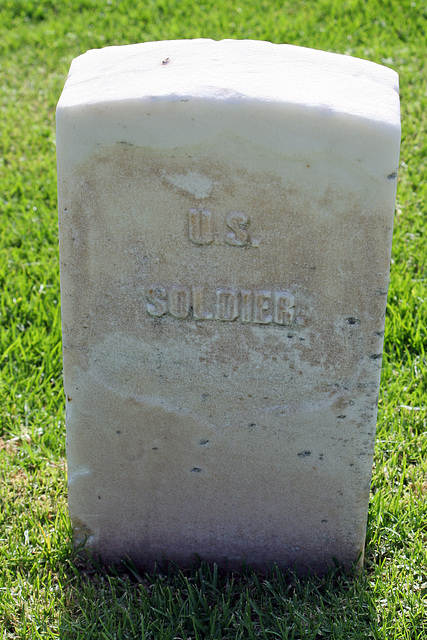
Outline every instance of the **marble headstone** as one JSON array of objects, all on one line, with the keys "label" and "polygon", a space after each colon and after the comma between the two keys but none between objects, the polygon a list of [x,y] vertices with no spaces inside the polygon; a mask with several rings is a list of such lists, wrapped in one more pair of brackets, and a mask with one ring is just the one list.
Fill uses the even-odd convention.
[{"label": "marble headstone", "polygon": [[346,567],[362,562],[375,433],[400,138],[398,78],[394,71],[370,62],[336,54],[268,42],[195,40],[157,42],[92,50],[74,60],[57,108],[57,137],[61,276],[70,514],[76,541],[109,562],[129,556],[142,570],[171,560],[186,567],[196,556],[232,569],[245,563],[262,570],[273,563],[302,572],[324,572],[336,559]]}]

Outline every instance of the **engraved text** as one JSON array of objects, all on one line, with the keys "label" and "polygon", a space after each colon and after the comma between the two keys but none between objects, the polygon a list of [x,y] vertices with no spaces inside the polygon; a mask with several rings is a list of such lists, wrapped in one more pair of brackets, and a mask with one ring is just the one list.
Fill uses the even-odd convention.
[{"label": "engraved text", "polygon": [[154,284],[146,287],[147,311],[152,317],[159,317],[169,314],[177,318],[192,318],[196,320],[217,320],[225,322],[232,322],[240,319],[241,323],[292,325],[295,319],[294,295],[286,291],[267,289],[239,289],[219,287],[211,289],[207,287],[178,285],[166,286]]},{"label": "engraved text", "polygon": [[250,230],[250,220],[248,214],[238,211],[232,211],[225,216],[225,220],[223,224],[223,231],[216,232],[214,221],[214,217],[211,211],[200,209],[190,209],[188,219],[188,235],[192,243],[201,246],[209,245],[215,242],[215,244],[224,244],[234,247],[258,247],[260,239],[251,235]]}]

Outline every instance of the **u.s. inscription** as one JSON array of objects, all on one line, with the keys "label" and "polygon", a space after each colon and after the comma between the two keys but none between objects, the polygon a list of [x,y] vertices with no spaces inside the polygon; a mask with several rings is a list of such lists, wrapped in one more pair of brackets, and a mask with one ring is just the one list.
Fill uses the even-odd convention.
[{"label": "u.s. inscription", "polygon": [[199,246],[208,246],[215,242],[217,244],[224,244],[234,247],[258,247],[260,239],[252,233],[250,217],[245,213],[240,211],[232,211],[225,215],[223,220],[220,215],[215,217],[211,211],[200,209],[190,209],[188,216],[188,236],[192,243]]},{"label": "u.s. inscription", "polygon": [[238,320],[242,323],[289,325],[293,324],[295,320],[295,302],[293,293],[280,290],[270,289],[229,288],[223,287],[207,288],[209,287],[178,285],[166,286],[159,284],[152,284],[146,288],[147,311],[150,316],[156,318],[169,314],[174,317],[182,319],[189,318],[196,320],[215,320],[225,322],[233,322]]}]

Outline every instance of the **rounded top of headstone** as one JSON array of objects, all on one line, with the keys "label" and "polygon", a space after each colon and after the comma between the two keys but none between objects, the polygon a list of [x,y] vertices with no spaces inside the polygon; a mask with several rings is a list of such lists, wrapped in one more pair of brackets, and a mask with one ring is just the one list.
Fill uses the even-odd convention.
[{"label": "rounded top of headstone", "polygon": [[291,45],[249,40],[222,40],[197,39],[151,42],[91,50],[73,60],[68,78],[58,108],[122,101],[151,101],[197,100],[237,102],[256,101],[316,107],[394,125],[399,124],[398,76],[395,71],[381,65],[358,58]]}]

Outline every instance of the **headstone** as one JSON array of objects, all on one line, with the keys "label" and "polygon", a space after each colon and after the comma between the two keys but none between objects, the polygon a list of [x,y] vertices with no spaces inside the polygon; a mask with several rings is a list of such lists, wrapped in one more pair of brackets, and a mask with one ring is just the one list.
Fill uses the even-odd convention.
[{"label": "headstone", "polygon": [[397,73],[377,64],[345,56],[268,42],[195,40],[158,42],[93,50],[74,60],[57,111],[60,247],[70,513],[77,543],[111,563],[128,556],[143,570],[171,560],[184,567],[197,557],[231,569],[247,564],[262,570],[276,562],[280,567],[322,573],[337,560],[346,567],[361,561],[364,546],[382,353],[400,133]]}]

